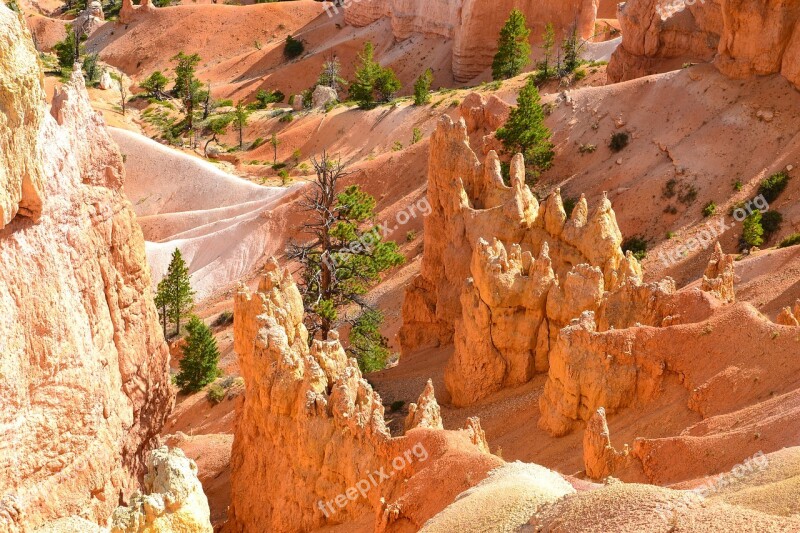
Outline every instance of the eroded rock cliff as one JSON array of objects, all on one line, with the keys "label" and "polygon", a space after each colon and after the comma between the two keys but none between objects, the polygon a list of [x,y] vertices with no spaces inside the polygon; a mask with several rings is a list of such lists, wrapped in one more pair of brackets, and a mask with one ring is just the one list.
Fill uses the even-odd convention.
[{"label": "eroded rock cliff", "polygon": [[469,135],[488,121],[476,101],[462,109],[475,129],[468,129],[465,120],[454,123],[445,116],[431,139],[428,197],[433,209],[425,222],[426,240],[420,276],[407,288],[400,339],[405,352],[454,341],[456,349],[445,370],[445,383],[456,406],[470,404],[504,387],[519,385],[549,369],[549,354],[560,330],[585,311],[595,312],[602,329],[628,327],[638,323],[660,326],[666,320],[673,324],[678,318],[670,295],[675,292],[674,282],[642,284],[642,270],[636,258],[621,251],[622,237],[610,201],[605,197],[592,210],[582,196],[568,218],[558,189],[540,204],[526,185],[524,163],[520,154],[510,162],[510,185],[504,184],[498,155],[490,150],[483,165],[469,145]]},{"label": "eroded rock cliff", "polygon": [[513,9],[520,9],[525,15],[532,32],[532,39],[538,40],[548,22],[553,24],[560,33],[576,24],[580,35],[587,39],[593,35],[599,0],[547,0],[536,2],[523,2],[519,0],[504,0],[497,2],[489,2],[482,0],[436,0],[432,1],[410,0],[360,0],[345,3],[345,22],[355,26],[365,26],[385,17],[390,19],[395,38],[403,40],[415,33],[431,34],[453,40],[453,74],[457,81],[466,82],[481,74],[490,67],[497,48],[497,41],[500,30]]},{"label": "eroded rock cliff", "polygon": [[[91,110],[80,72],[56,96],[48,114],[38,60],[30,36],[21,21],[0,5],[0,158],[0,196],[3,200],[3,228],[0,232],[0,389],[0,531],[24,531],[60,517],[75,515],[103,524],[122,498],[131,492],[137,475],[143,473],[145,456],[161,428],[172,401],[168,370],[168,353],[157,322],[142,234],[121,188],[124,178],[122,157],[106,131],[103,120]],[[12,218],[15,213],[39,216]]]},{"label": "eroded rock cliff", "polygon": [[714,60],[717,67],[723,74],[735,78],[781,73],[795,86],[800,87],[800,4],[778,0],[709,0],[702,2],[666,2],[662,0],[631,0],[620,5],[619,19],[623,35],[622,43],[613,56],[608,68],[609,81],[617,82],[680,67],[682,62]]},{"label": "eroded rock cliff", "polygon": [[[260,530],[283,531],[309,530],[373,516],[376,531],[402,531],[418,528],[501,461],[490,454],[478,421],[471,421],[463,431],[441,431],[441,417],[430,384],[416,404],[404,437],[392,437],[384,421],[384,409],[380,397],[363,378],[354,359],[348,359],[334,332],[327,341],[315,341],[309,349],[301,296],[288,271],[280,269],[275,261],[269,263],[256,294],[242,288],[235,298],[235,344],[246,385],[246,393],[238,407],[232,458],[232,506],[229,513],[228,531],[246,532]],[[428,493],[431,483],[446,471],[447,480],[438,483],[435,496]]]}]

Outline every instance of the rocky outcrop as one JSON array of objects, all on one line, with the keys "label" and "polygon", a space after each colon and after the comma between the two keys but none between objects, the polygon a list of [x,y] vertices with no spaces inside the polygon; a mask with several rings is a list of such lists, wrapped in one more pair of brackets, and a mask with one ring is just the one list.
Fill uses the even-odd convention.
[{"label": "rocky outcrop", "polygon": [[682,63],[689,61],[714,61],[718,69],[727,76],[739,79],[757,75],[782,74],[796,86],[800,88],[800,6],[778,0],[710,0],[692,3],[679,1],[667,3],[656,0],[632,0],[620,5],[619,17],[623,38],[608,67],[609,81],[617,82],[680,67]]},{"label": "rocky outcrop", "polygon": [[800,299],[798,299],[794,306],[794,309],[788,306],[782,309],[778,316],[776,321],[778,324],[790,326],[800,326]]},{"label": "rocky outcrop", "polygon": [[90,1],[87,7],[82,11],[79,14],[73,22],[73,28],[79,28],[83,35],[89,36],[103,24],[105,20],[101,2],[97,0]]},{"label": "rocky outcrop", "polygon": [[[628,327],[638,323],[656,326],[676,322],[676,309],[671,297],[676,288],[671,281],[643,285],[641,267],[634,257],[621,251],[622,238],[611,203],[606,197],[591,211],[585,197],[581,197],[568,218],[558,189],[540,204],[525,183],[524,161],[519,154],[510,163],[510,185],[504,185],[497,153],[490,151],[483,165],[469,146],[467,121],[456,123],[445,117],[431,139],[428,197],[433,209],[425,224],[426,237],[421,273],[406,292],[400,341],[405,352],[455,340],[455,350],[445,369],[445,383],[455,405],[471,404],[504,387],[519,385],[549,369],[549,354],[560,330],[585,311],[595,312],[602,329]],[[477,100],[464,108],[471,125],[478,127],[494,114],[481,111]]]},{"label": "rocky outcrop", "polygon": [[[37,58],[30,37],[19,19],[0,5],[0,93],[4,112],[1,116],[0,198],[4,199],[5,228],[0,233],[0,375],[0,531],[24,531],[61,517],[76,515],[103,524],[143,471],[145,456],[161,428],[171,404],[167,349],[158,325],[142,235],[122,188],[124,169],[120,153],[108,135],[102,118],[90,108],[81,73],[77,73],[55,97],[48,115]],[[40,215],[35,219],[5,216],[16,212]]]},{"label": "rocky outcrop", "polygon": [[130,24],[137,15],[151,12],[157,9],[150,0],[141,0],[140,5],[134,5],[132,0],[122,0],[122,4],[119,16],[119,22],[123,24]]},{"label": "rocky outcrop", "polygon": [[735,301],[735,291],[734,287],[735,279],[735,269],[734,265],[735,259],[733,255],[724,254],[718,241],[715,246],[714,252],[703,276],[702,285],[703,290],[712,294],[721,300],[728,303]]},{"label": "rocky outcrop", "polygon": [[720,38],[722,23],[719,0],[711,0],[686,5],[683,1],[667,2],[660,0],[631,0],[619,5],[618,16],[623,36],[622,43],[613,54],[607,70],[610,82],[619,82],[680,67],[682,63],[692,61],[709,61],[714,57]]},{"label": "rocky outcrop", "polygon": [[45,111],[42,75],[28,31],[18,22],[16,13],[0,5],[0,63],[3,67],[0,71],[0,107],[3,111],[0,115],[0,151],[3,155],[0,166],[0,230],[18,215],[37,219],[42,212],[43,172],[37,139]]},{"label": "rocky outcrop", "polygon": [[514,8],[522,10],[532,31],[532,40],[538,40],[548,22],[553,23],[560,33],[576,24],[582,37],[589,38],[593,35],[599,0],[570,0],[564,1],[548,0],[540,2],[520,2],[516,0],[503,0],[499,2],[488,2],[477,0],[435,0],[431,1],[411,0],[360,0],[344,4],[345,21],[354,26],[365,26],[384,18],[390,19],[395,39],[404,40],[415,34],[429,34],[453,40],[453,73],[457,81],[466,82],[481,74],[490,67],[497,48],[497,40],[500,30]]},{"label": "rocky outcrop", "polygon": [[600,480],[615,474],[618,469],[629,458],[629,451],[627,445],[622,452],[616,450],[611,443],[610,433],[606,419],[605,410],[601,407],[595,413],[586,425],[583,441],[583,456],[586,475],[591,479]]},{"label": "rocky outcrop", "polygon": [[[311,530],[374,515],[376,531],[416,529],[475,481],[501,461],[488,454],[485,438],[478,422],[472,420],[467,429],[455,432],[442,432],[440,415],[430,383],[410,415],[409,430],[404,437],[392,437],[385,423],[382,400],[362,376],[355,360],[347,357],[334,331],[326,341],[315,340],[309,349],[307,330],[304,325],[302,298],[288,270],[281,270],[274,260],[268,263],[256,294],[242,288],[235,298],[235,347],[247,388],[242,403],[238,405],[232,459],[232,505],[228,514],[230,532]],[[443,456],[447,456],[448,481],[438,486],[437,495],[419,505],[417,492],[441,475]]]},{"label": "rocky outcrop", "polygon": [[406,432],[418,427],[437,429],[443,429],[443,425],[442,421],[440,408],[436,400],[432,381],[429,379],[423,392],[416,403],[410,403],[404,426]]},{"label": "rocky outcrop", "polygon": [[338,100],[338,95],[335,89],[322,85],[318,85],[315,89],[312,95],[312,107],[315,109],[323,109],[330,105],[335,104]]},{"label": "rocky outcrop", "polygon": [[198,533],[211,533],[213,529],[210,522],[210,510],[201,484],[197,477],[197,464],[185,456],[181,450],[162,447],[151,452],[147,460],[147,473],[144,478],[143,493],[138,491],[131,496],[128,506],[117,508],[111,519],[111,533],[146,533],[150,532],[169,533],[189,532]]}]

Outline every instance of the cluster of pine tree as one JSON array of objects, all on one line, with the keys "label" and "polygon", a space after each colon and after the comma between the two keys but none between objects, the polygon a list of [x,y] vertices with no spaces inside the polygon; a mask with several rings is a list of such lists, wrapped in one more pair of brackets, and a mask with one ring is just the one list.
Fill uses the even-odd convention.
[{"label": "cluster of pine tree", "polygon": [[174,380],[183,392],[195,392],[214,381],[221,373],[218,367],[220,355],[216,341],[210,328],[199,318],[192,314],[194,307],[194,292],[191,286],[189,271],[180,251],[176,249],[173,253],[167,274],[158,285],[155,299],[165,338],[168,337],[168,327],[174,327],[174,333],[176,337],[181,335],[183,322],[188,319],[185,329],[187,333],[183,347],[182,345],[183,356],[179,363],[180,370]]}]

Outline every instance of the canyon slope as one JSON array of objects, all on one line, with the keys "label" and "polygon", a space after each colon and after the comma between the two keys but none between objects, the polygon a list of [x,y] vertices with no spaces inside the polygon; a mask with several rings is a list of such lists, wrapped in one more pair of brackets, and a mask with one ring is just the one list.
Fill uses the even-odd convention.
[{"label": "canyon slope", "polygon": [[[777,246],[800,229],[800,87],[795,63],[800,10],[779,0],[631,1],[618,5],[602,1],[356,0],[341,6],[308,0],[258,3],[181,0],[166,7],[124,0],[119,20],[100,20],[85,44],[135,95],[123,116],[117,87],[87,86],[82,75],[45,77],[23,19],[0,7],[0,314],[0,473],[0,532],[75,533],[274,532],[369,533],[524,531],[625,532],[800,531],[800,246]],[[304,237],[304,193],[315,176],[310,163],[325,149],[347,166],[341,186],[357,185],[376,198],[375,221],[408,261],[384,273],[362,298],[386,316],[381,332],[393,353],[385,370],[365,374],[349,350],[350,324],[311,340],[305,322],[300,264],[285,258],[287,242]],[[358,53],[368,39],[405,85],[400,97],[367,110],[347,102],[304,109],[288,100],[252,109],[247,125],[210,137],[208,130],[168,136],[159,121],[180,116],[177,98],[144,98],[138,85],[156,68],[171,76],[177,52],[200,53],[197,75],[219,105],[209,113],[218,119],[263,88],[295,95],[314,85],[323,62],[335,56],[351,80]],[[554,166],[538,173],[497,139],[531,73],[489,84],[489,69],[501,24],[515,6],[525,11],[535,49],[546,22],[555,22],[558,38],[574,23],[598,59],[581,65],[582,75],[539,83],[545,124],[553,133]],[[169,379],[183,356],[183,340],[163,341],[152,294],[175,248],[182,250],[196,295],[195,313],[210,327],[219,348],[222,376],[199,392],[177,394]],[[68,17],[48,11],[48,0],[21,1],[45,65]],[[759,247],[745,243],[742,213],[781,216]],[[428,67],[435,69],[430,103],[416,106],[407,95],[416,77]],[[306,51],[292,60],[282,54],[287,35],[302,39]],[[766,201],[765,179],[785,174],[786,184]]]}]

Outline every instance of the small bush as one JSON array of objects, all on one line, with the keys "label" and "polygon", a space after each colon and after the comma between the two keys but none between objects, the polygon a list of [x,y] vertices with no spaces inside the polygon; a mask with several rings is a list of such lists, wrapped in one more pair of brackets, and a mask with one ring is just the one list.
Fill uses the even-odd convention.
[{"label": "small bush", "polygon": [[769,239],[773,234],[777,232],[783,221],[783,216],[778,211],[768,211],[762,214],[762,225],[764,232],[765,239]]},{"label": "small bush", "polygon": [[687,186],[683,186],[681,191],[678,195],[678,201],[682,203],[687,206],[692,204],[696,200],[697,196],[697,189],[692,185]]},{"label": "small bush", "polygon": [[284,48],[284,56],[288,59],[293,59],[298,57],[303,54],[304,50],[305,50],[303,42],[300,40],[294,39],[290,34],[286,40]]},{"label": "small bush", "polygon": [[263,137],[257,137],[253,142],[250,147],[251,150],[255,149],[263,145],[266,141]]},{"label": "small bush", "polygon": [[284,169],[282,169],[278,172],[278,176],[281,178],[281,182],[282,186],[286,186],[289,182],[290,177],[288,171]]},{"label": "small bush", "polygon": [[284,114],[280,117],[279,122],[284,123],[291,123],[294,119],[294,115],[291,113],[287,113],[285,114]]},{"label": "small bush", "polygon": [[398,401],[392,402],[390,406],[391,411],[394,412],[400,411],[405,405],[405,401],[399,400]]},{"label": "small bush", "polygon": [[788,236],[782,240],[778,246],[778,248],[784,248],[797,245],[800,245],[800,233],[795,233]]},{"label": "small bush", "polygon": [[563,205],[568,218],[570,218],[572,214],[577,203],[576,199],[572,197],[568,197],[563,199]]},{"label": "small bush", "polygon": [[636,259],[643,260],[646,256],[648,245],[647,241],[643,237],[637,236],[633,236],[623,242],[622,247],[623,252],[631,251]]},{"label": "small bush", "polygon": [[593,144],[588,143],[586,144],[581,144],[579,148],[579,152],[582,154],[593,153],[597,150],[597,146]]},{"label": "small bush", "polygon": [[762,224],[762,215],[759,211],[755,211],[745,219],[743,223],[743,234],[742,238],[745,243],[750,246],[759,246],[763,244],[764,240],[764,230]]},{"label": "small bush", "polygon": [[678,183],[676,179],[673,178],[666,182],[662,191],[662,197],[668,199],[673,198],[676,194],[676,188]]},{"label": "small bush", "polygon": [[393,146],[392,150],[396,152],[402,151],[404,147],[402,143],[399,141],[395,141],[393,145]]},{"label": "small bush", "polygon": [[783,171],[773,175],[761,182],[758,192],[765,197],[768,203],[775,201],[788,185],[789,177],[788,173]]},{"label": "small bush", "polygon": [[221,403],[225,399],[227,392],[221,385],[217,384],[212,384],[209,388],[207,392],[207,397],[208,401],[214,405]]},{"label": "small bush", "polygon": [[234,107],[234,103],[233,100],[229,99],[218,100],[217,105],[219,107]]},{"label": "small bush", "polygon": [[412,230],[411,230],[407,232],[406,237],[406,241],[408,242],[412,242],[416,239],[417,235],[416,231]]},{"label": "small bush", "polygon": [[702,211],[704,217],[710,217],[714,215],[716,213],[717,209],[717,204],[713,201],[711,201],[705,205]]},{"label": "small bush", "polygon": [[628,146],[630,139],[630,135],[626,132],[617,132],[612,135],[611,140],[609,144],[610,149],[614,152],[619,152]]},{"label": "small bush", "polygon": [[223,311],[215,320],[213,323],[213,327],[219,327],[227,325],[232,324],[234,319],[233,311]]},{"label": "small bush", "polygon": [[738,192],[739,190],[740,192],[743,188],[743,182],[742,184],[741,180],[736,180],[733,185],[733,189]]}]

